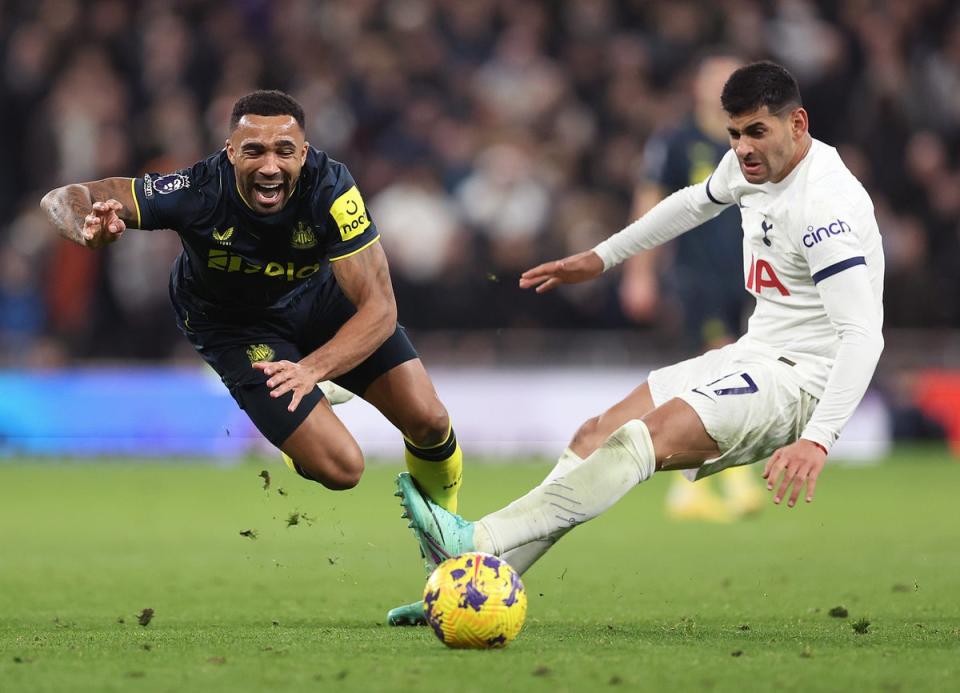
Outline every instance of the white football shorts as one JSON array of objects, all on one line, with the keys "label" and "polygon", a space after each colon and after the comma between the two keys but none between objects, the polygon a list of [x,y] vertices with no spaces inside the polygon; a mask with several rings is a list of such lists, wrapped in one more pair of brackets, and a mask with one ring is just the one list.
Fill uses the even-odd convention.
[{"label": "white football shorts", "polygon": [[717,443],[721,453],[719,457],[707,461],[698,469],[684,470],[684,474],[693,481],[730,467],[748,464],[766,459],[777,449],[797,440],[818,403],[817,398],[803,390],[790,362],[745,350],[736,343],[676,364],[652,371],[648,379],[653,402],[657,407],[674,397],[679,397],[692,406],[699,416],[707,432]]}]

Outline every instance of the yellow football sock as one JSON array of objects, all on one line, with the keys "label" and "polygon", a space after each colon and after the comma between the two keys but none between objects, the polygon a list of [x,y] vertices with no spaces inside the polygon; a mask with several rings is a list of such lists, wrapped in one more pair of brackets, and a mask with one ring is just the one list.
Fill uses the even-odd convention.
[{"label": "yellow football sock", "polygon": [[445,441],[435,446],[420,447],[405,439],[405,457],[408,470],[421,489],[435,502],[442,507],[452,512],[457,512],[458,494],[462,479],[463,456],[451,425]]},{"label": "yellow football sock", "polygon": [[760,486],[759,481],[753,469],[748,464],[726,468],[720,476],[726,494],[749,493]]}]

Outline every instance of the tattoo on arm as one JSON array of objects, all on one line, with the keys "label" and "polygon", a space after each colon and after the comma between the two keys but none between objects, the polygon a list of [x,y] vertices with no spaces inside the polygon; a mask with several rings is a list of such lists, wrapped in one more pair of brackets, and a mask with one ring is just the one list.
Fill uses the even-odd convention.
[{"label": "tattoo on arm", "polygon": [[80,244],[86,245],[81,233],[85,216],[91,212],[93,201],[89,190],[85,185],[74,184],[53,190],[44,197],[41,205],[51,222],[63,237]]},{"label": "tattoo on arm", "polygon": [[81,245],[87,245],[81,233],[85,217],[92,212],[93,203],[115,198],[123,207],[117,214],[129,228],[136,224],[135,204],[130,178],[109,178],[100,181],[78,184],[71,184],[52,190],[41,200],[41,207],[62,236]]}]

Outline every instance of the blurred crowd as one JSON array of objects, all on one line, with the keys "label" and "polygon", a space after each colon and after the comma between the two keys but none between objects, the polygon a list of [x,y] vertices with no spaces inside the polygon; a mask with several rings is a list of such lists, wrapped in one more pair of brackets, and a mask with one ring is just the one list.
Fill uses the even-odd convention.
[{"label": "blurred crowd", "polygon": [[540,297],[516,289],[517,274],[534,263],[590,247],[627,223],[646,141],[654,132],[677,124],[689,108],[691,71],[704,49],[725,45],[748,59],[770,58],[786,64],[799,79],[814,136],[835,146],[873,196],[887,256],[887,325],[897,327],[960,326],[960,9],[953,0],[542,0],[228,0],[0,0],[0,111],[6,163],[0,170],[0,358],[6,363],[49,363],[69,357],[165,358],[183,349],[167,301],[167,271],[180,246],[175,233],[131,231],[105,252],[95,253],[59,240],[38,209],[45,191],[68,182],[173,170],[191,164],[223,146],[230,107],[237,97],[256,88],[281,88],[299,98],[307,113],[308,140],[349,166],[383,235],[397,292],[401,321],[415,329],[623,328],[662,334],[661,324],[632,325],[620,307],[615,277]]}]

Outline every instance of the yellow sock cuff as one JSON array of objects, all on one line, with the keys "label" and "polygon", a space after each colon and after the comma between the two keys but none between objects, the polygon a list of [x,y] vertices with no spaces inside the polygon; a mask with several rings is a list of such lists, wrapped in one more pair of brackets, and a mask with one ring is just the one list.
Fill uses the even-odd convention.
[{"label": "yellow sock cuff", "polygon": [[740,465],[725,469],[719,477],[728,492],[734,492],[761,486],[754,470],[748,465]]},{"label": "yellow sock cuff", "polygon": [[313,481],[310,477],[306,475],[303,471],[290,456],[285,453],[281,450],[281,455],[284,462],[286,466],[305,479]]},{"label": "yellow sock cuff", "polygon": [[435,502],[451,512],[456,512],[457,508],[458,494],[462,479],[463,455],[451,426],[445,441],[438,445],[424,448],[405,440],[405,458],[408,470],[421,489]]}]

